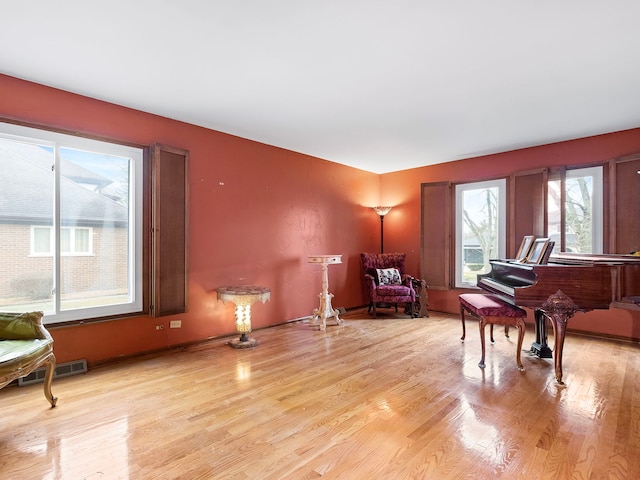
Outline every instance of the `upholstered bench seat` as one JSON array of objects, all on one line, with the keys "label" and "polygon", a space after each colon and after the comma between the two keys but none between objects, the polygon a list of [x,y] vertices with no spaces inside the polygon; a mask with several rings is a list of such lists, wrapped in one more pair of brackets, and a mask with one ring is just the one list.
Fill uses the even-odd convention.
[{"label": "upholstered bench seat", "polygon": [[514,326],[518,328],[518,336],[516,356],[516,362],[519,370],[524,370],[521,360],[520,354],[524,337],[525,327],[524,318],[526,318],[526,311],[518,307],[505,302],[495,295],[487,294],[461,294],[459,296],[461,317],[463,329],[463,334],[460,340],[464,341],[466,333],[465,324],[465,311],[478,318],[480,322],[479,326],[482,352],[482,357],[478,367],[485,368],[485,338],[484,331],[487,324],[491,324],[491,342],[494,343],[493,334],[493,324],[505,325],[505,333],[508,337],[508,326]]}]

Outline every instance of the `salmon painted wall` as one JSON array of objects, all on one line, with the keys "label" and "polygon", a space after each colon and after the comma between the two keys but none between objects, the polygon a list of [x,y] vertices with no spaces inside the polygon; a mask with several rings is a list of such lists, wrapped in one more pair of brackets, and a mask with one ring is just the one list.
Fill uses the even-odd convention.
[{"label": "salmon painted wall", "polygon": [[[0,75],[0,117],[144,145],[157,142],[190,150],[189,181],[190,220],[189,245],[189,310],[187,314],[155,319],[146,316],[51,329],[59,362],[85,358],[92,364],[235,332],[233,305],[224,305],[216,300],[215,287],[233,284],[256,284],[272,288],[271,301],[253,306],[253,326],[257,328],[310,315],[317,306],[321,286],[320,267],[306,263],[306,256],[314,254],[342,254],[344,264],[329,267],[329,282],[335,306],[353,307],[364,304],[359,255],[361,251],[379,251],[378,218],[370,207],[379,203],[380,176],[327,161],[47,87],[10,77]],[[169,329],[169,321],[181,318],[182,329]],[[158,323],[165,328],[156,331]]]},{"label": "salmon painted wall", "polygon": [[[462,160],[386,174],[381,177],[381,195],[383,203],[395,206],[385,218],[385,251],[407,251],[408,272],[420,272],[421,240],[421,183],[445,181],[458,182],[481,180],[492,177],[508,175],[514,172],[536,168],[566,165],[578,165],[603,161],[640,152],[640,128],[614,133]],[[640,339],[640,312],[617,309],[576,314],[569,324],[569,329]],[[461,291],[431,291],[429,293],[429,305],[432,310],[458,314],[459,310],[458,295]]]}]

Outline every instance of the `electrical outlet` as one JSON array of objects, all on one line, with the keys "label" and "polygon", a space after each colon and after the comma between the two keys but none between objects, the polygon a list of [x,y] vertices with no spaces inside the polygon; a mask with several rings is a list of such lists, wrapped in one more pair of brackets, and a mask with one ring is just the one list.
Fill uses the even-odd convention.
[{"label": "electrical outlet", "polygon": [[171,321],[170,322],[170,328],[181,328],[181,320],[173,320]]},{"label": "electrical outlet", "polygon": [[163,330],[163,326],[164,325],[160,324],[155,326],[156,330]]}]

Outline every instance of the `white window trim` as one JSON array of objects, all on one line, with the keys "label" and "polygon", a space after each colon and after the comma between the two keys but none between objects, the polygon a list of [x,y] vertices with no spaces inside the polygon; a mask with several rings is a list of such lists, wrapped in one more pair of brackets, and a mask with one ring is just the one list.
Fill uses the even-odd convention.
[{"label": "white window trim", "polygon": [[[130,286],[128,302],[120,304],[60,311],[59,289],[55,289],[55,311],[45,312],[43,323],[48,324],[108,316],[112,316],[138,312],[142,311],[143,234],[142,236],[143,210],[142,192],[143,188],[143,152],[141,148],[96,140],[45,130],[0,122],[0,136],[11,140],[32,143],[54,147],[57,162],[59,146],[93,152],[98,152],[132,159],[129,173],[132,193],[128,199],[135,206],[129,209],[129,227],[133,241],[129,242],[129,257],[131,261],[128,282]],[[60,169],[56,168],[56,190],[60,180]],[[59,261],[54,258],[55,270],[59,271]],[[56,211],[59,209],[59,201],[57,201]],[[59,230],[56,234],[59,240]]]},{"label": "white window trim", "polygon": [[566,170],[565,179],[578,178],[590,176],[593,178],[592,203],[592,241],[593,251],[589,253],[599,254],[603,252],[604,223],[603,218],[604,203],[603,182],[603,166],[596,166],[583,168]]}]

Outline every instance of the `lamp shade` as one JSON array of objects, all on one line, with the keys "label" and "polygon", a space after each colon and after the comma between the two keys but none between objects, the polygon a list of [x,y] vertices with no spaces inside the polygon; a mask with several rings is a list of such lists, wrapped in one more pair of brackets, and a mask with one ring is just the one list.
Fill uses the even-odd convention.
[{"label": "lamp shade", "polygon": [[382,217],[389,213],[389,211],[393,208],[390,206],[375,206],[377,207],[372,207],[378,215]]}]

